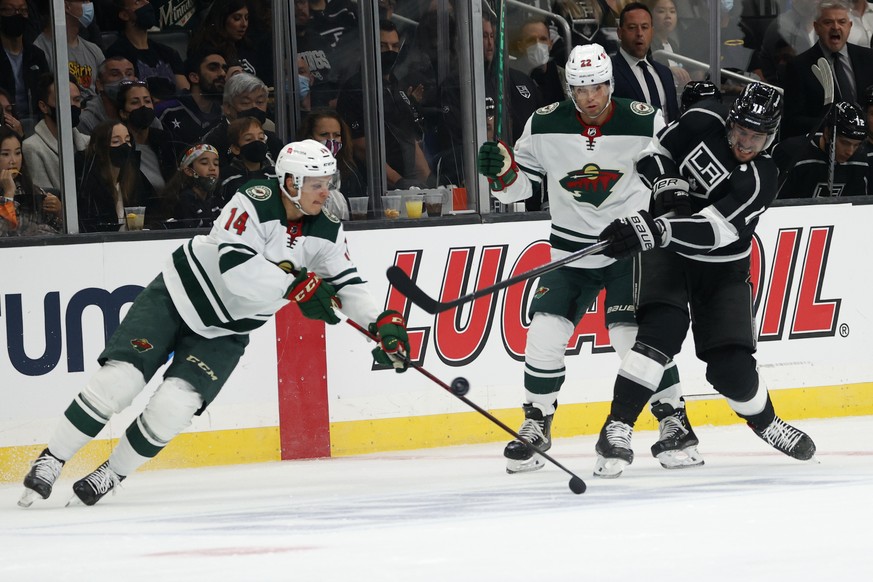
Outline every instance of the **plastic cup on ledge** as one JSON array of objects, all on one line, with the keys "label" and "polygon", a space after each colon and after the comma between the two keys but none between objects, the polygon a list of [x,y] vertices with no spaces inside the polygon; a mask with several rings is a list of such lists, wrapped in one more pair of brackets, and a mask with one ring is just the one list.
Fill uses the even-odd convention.
[{"label": "plastic cup on ledge", "polygon": [[403,196],[403,200],[407,217],[411,219],[417,219],[422,217],[424,201],[424,196],[421,194],[414,193],[416,194],[407,194]]},{"label": "plastic cup on ledge", "polygon": [[128,231],[138,231],[143,230],[144,222],[145,206],[136,206],[134,207],[124,207],[125,222]]},{"label": "plastic cup on ledge", "polygon": [[401,213],[402,195],[386,195],[382,197],[382,207],[385,218],[392,220],[400,219]]},{"label": "plastic cup on ledge", "polygon": [[443,201],[443,193],[439,190],[435,189],[425,194],[424,199],[425,207],[428,217],[438,217],[442,215]]},{"label": "plastic cup on ledge", "polygon": [[349,197],[350,211],[350,216],[352,221],[366,220],[367,218],[369,199],[368,197]]}]

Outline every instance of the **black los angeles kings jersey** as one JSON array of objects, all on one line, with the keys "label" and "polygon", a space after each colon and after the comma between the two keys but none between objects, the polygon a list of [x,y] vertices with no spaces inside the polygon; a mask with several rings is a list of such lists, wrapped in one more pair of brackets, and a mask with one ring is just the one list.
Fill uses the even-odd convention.
[{"label": "black los angeles kings jersey", "polygon": [[832,191],[828,190],[829,152],[822,150],[820,146],[821,134],[817,133],[810,140],[804,135],[782,141],[773,149],[773,158],[780,171],[780,187],[779,198],[808,198],[834,196],[861,196],[867,194],[867,181],[868,163],[863,147],[844,163],[834,163]]},{"label": "black los angeles kings jersey", "polygon": [[774,200],[777,192],[778,170],[770,155],[762,153],[747,163],[739,163],[733,155],[726,137],[727,108],[716,103],[689,109],[680,119],[666,127],[641,154],[637,166],[640,176],[650,186],[660,177],[681,175],[689,182],[693,215],[689,217],[665,217],[665,248],[692,259],[707,262],[723,262],[743,258],[751,253],[751,240],[760,216]]}]

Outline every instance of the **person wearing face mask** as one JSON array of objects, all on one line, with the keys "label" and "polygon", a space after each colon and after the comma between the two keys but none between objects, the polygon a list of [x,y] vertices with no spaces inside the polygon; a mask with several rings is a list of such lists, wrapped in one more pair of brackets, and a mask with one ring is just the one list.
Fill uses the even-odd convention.
[{"label": "person wearing face mask", "polygon": [[127,81],[122,83],[118,95],[119,118],[127,127],[132,139],[136,154],[140,159],[140,168],[156,192],[160,192],[175,172],[177,156],[175,145],[167,132],[161,128],[154,128],[155,112],[153,101],[148,87],[141,81]]},{"label": "person wearing face mask", "polygon": [[139,168],[139,157],[132,146],[130,133],[124,124],[116,120],[109,120],[99,124],[91,134],[89,144],[77,161],[77,175],[81,177],[78,187],[78,217],[80,232],[116,231],[126,230],[124,206],[146,206],[145,218],[147,227],[154,224],[154,218],[159,217],[160,203],[153,188]]},{"label": "person wearing face mask", "polygon": [[[43,188],[62,189],[58,149],[57,100],[53,75],[47,74],[41,77],[37,86],[38,106],[44,118],[35,125],[34,134],[23,141],[23,151],[27,160],[33,182]],[[84,150],[90,139],[78,132],[76,128],[81,110],[82,98],[78,87],[71,78],[69,83],[70,99],[70,117],[73,127],[72,134],[74,147],[77,152]]]},{"label": "person wearing face mask", "polygon": [[[268,92],[267,87],[259,78],[244,72],[233,76],[226,81],[223,96],[223,119],[203,137],[202,141],[214,146],[219,152],[222,169],[230,163],[232,158],[231,149],[233,141],[229,138],[228,127],[234,120],[246,117],[256,118],[262,126],[273,123],[267,119]],[[264,129],[269,163],[273,161],[283,143],[274,132],[268,129]]]},{"label": "person wearing face mask", "polygon": [[223,205],[218,189],[219,175],[218,150],[207,144],[195,144],[182,155],[178,170],[161,194],[165,215],[162,222],[166,228],[200,228],[211,227]]},{"label": "person wearing face mask", "polygon": [[[354,158],[352,148],[343,146],[352,142],[350,127],[336,111],[328,108],[319,108],[311,112],[302,120],[298,140],[311,139],[323,145],[333,154],[337,161],[339,176],[337,188],[344,198],[367,196],[366,181]],[[343,202],[342,206],[348,206],[347,202]],[[341,214],[335,210],[334,214]]]},{"label": "person wearing face mask", "polygon": [[[136,77],[133,64],[124,57],[108,57],[98,66],[95,86],[97,97],[89,100],[80,117],[78,129],[83,135],[89,135],[98,124],[109,119],[117,119],[119,115],[116,103],[121,83],[125,81],[136,81]],[[155,120],[153,127],[161,127],[159,121]]]},{"label": "person wearing face mask", "polygon": [[263,179],[272,171],[273,163],[268,157],[267,138],[260,121],[252,117],[243,117],[230,122],[227,133],[230,144],[231,161],[220,169],[220,196],[223,202],[227,202],[241,185],[253,179]]},{"label": "person wearing face mask", "polygon": [[175,99],[161,102],[157,109],[162,126],[168,131],[173,141],[185,148],[198,143],[206,133],[220,122],[222,114],[221,105],[228,67],[225,57],[220,53],[209,51],[189,52],[186,62],[186,73],[191,86],[190,91],[184,91]]},{"label": "person wearing face mask", "polygon": [[509,65],[527,75],[535,82],[541,93],[544,104],[548,104],[564,100],[567,96],[563,86],[564,71],[562,67],[558,66],[550,57],[550,53],[553,43],[550,36],[548,27],[544,20],[535,18],[527,21],[521,26],[514,41],[510,43],[510,60]]},{"label": "person wearing face mask", "polygon": [[44,52],[29,42],[25,42],[24,35],[30,21],[30,16],[26,0],[0,0],[0,42],[3,50],[0,50],[0,86],[13,95],[15,108],[25,128],[25,133],[29,134],[36,121],[36,101],[35,90],[40,75],[51,71]]},{"label": "person wearing face mask", "polygon": [[[66,0],[64,4],[69,64],[69,71],[80,88],[84,99],[96,96],[96,75],[98,67],[105,59],[103,52],[97,45],[80,36],[80,29],[86,29],[94,20],[94,3],[90,0]],[[35,39],[34,45],[44,51],[51,70],[55,71],[51,18],[50,19],[51,0],[39,0],[39,9],[43,17],[44,26],[40,35]]]},{"label": "person wearing face mask", "polygon": [[123,56],[134,64],[136,77],[149,83],[149,87],[156,99],[169,99],[179,91],[190,88],[186,77],[182,60],[178,52],[170,46],[150,39],[147,31],[158,24],[158,13],[154,6],[146,0],[113,0],[119,19],[123,26],[122,34],[106,51],[106,56]]}]

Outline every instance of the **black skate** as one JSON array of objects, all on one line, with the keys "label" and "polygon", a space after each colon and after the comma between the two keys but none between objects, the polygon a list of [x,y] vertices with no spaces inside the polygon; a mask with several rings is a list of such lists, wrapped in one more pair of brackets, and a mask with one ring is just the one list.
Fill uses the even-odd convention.
[{"label": "black skate", "polygon": [[670,404],[662,403],[652,407],[654,415],[659,419],[659,438],[651,448],[652,455],[657,458],[662,466],[667,469],[676,469],[703,465],[704,461],[696,448],[699,442],[688,420],[685,408],[674,409]]},{"label": "black skate", "polygon": [[807,434],[788,424],[777,416],[769,425],[761,430],[749,423],[750,428],[762,439],[776,449],[785,454],[799,460],[809,460],[813,458],[816,450],[815,444]]},{"label": "black skate", "polygon": [[62,469],[64,462],[51,454],[47,447],[40,454],[33,462],[29,471],[24,480],[25,491],[19,500],[18,505],[22,507],[30,507],[37,496],[46,499],[50,496],[54,484]]},{"label": "black skate", "polygon": [[[551,426],[554,415],[544,415],[541,409],[527,402],[523,407],[525,419],[518,433],[521,438],[543,452],[548,451],[551,446]],[[527,472],[539,469],[544,465],[542,458],[523,442],[516,439],[506,445],[504,452],[507,462],[506,471],[511,474],[521,472]]]},{"label": "black skate", "polygon": [[631,448],[631,439],[633,432],[632,426],[616,419],[610,415],[603,427],[595,447],[597,458],[594,470],[594,476],[605,478],[618,478],[625,467],[633,462],[634,454]]},{"label": "black skate", "polygon": [[125,477],[117,474],[108,467],[108,460],[87,476],[75,482],[73,486],[73,490],[75,495],[67,505],[75,504],[77,500],[86,505],[91,506],[95,504],[104,496],[111,491],[113,491]]}]

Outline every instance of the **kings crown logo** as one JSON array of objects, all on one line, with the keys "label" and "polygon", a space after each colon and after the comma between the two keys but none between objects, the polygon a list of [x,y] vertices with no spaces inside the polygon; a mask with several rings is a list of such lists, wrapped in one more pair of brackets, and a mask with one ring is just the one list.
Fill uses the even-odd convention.
[{"label": "kings crown logo", "polygon": [[559,181],[561,186],[572,194],[577,201],[591,204],[597,207],[607,199],[615,185],[622,176],[622,172],[616,170],[602,169],[595,164],[587,164],[580,170],[572,171]]}]

